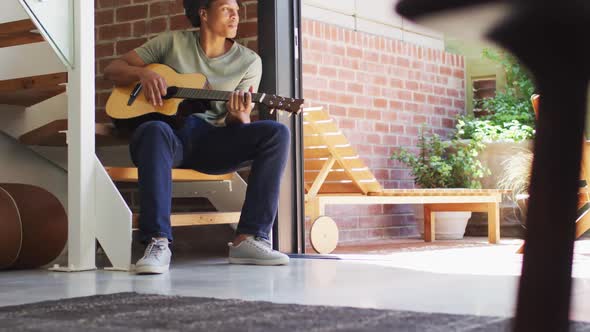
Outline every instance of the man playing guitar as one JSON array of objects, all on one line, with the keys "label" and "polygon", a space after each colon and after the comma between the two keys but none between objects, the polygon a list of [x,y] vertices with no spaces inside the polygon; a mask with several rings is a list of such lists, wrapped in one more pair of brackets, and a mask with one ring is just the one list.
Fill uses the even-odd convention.
[{"label": "man playing guitar", "polygon": [[142,240],[147,245],[144,256],[136,263],[136,272],[142,274],[164,273],[168,271],[171,257],[169,246],[172,240],[170,217],[172,189],[171,168],[187,168],[210,174],[223,174],[235,171],[246,162],[252,161],[245,200],[234,240],[229,245],[229,262],[236,264],[287,265],[290,257],[271,248],[269,236],[277,212],[280,181],[286,163],[290,141],[290,133],[287,127],[274,121],[258,121],[251,123],[252,93],[259,87],[262,71],[261,59],[256,53],[235,42],[239,20],[239,5],[236,0],[184,0],[185,13],[194,27],[200,27],[200,32],[182,31],[164,33],[109,64],[103,73],[118,86],[140,82],[146,98],[156,107],[162,105],[162,96],[166,95],[167,83],[162,76],[144,67],[149,64],[158,63],[168,65],[179,73],[201,73],[208,77],[211,89],[234,91],[228,102],[211,102],[211,106],[204,113],[188,116],[181,127],[177,128],[163,121],[154,120],[143,123],[134,130],[130,145],[131,157],[139,172],[140,214],[139,227]]}]

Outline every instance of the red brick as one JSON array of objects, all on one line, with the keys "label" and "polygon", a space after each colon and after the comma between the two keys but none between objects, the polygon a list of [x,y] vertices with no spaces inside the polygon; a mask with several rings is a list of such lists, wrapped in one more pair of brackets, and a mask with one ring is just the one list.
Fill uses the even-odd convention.
[{"label": "red brick", "polygon": [[455,99],[453,102],[453,106],[456,108],[465,109],[465,102],[462,100]]},{"label": "red brick", "polygon": [[243,22],[239,24],[237,38],[244,38],[253,37],[258,35],[258,23],[256,22]]},{"label": "red brick", "polygon": [[453,102],[452,99],[448,98],[441,97],[440,99],[440,103],[444,106],[452,107],[453,106]]},{"label": "red brick", "polygon": [[342,67],[342,57],[334,55],[328,54],[324,54],[323,57],[323,63],[326,65],[337,67]]},{"label": "red brick", "polygon": [[184,14],[184,8],[181,1],[177,1],[173,0],[173,1],[168,0],[166,1],[160,1],[150,4],[149,9],[149,16],[152,18],[160,16],[168,16],[174,14]]},{"label": "red brick", "polygon": [[424,70],[425,67],[423,62],[419,61],[412,61],[412,63],[411,65],[413,69],[422,70]]},{"label": "red brick", "polygon": [[101,76],[103,74],[104,70],[113,60],[113,58],[104,58],[106,59],[102,59],[98,60],[97,73],[98,73],[97,76]]},{"label": "red brick", "polygon": [[401,100],[410,101],[412,100],[412,93],[410,91],[404,90],[400,90],[399,93],[399,97]]},{"label": "red brick", "polygon": [[259,50],[258,45],[258,40],[256,39],[254,40],[248,40],[246,45],[245,46],[250,49],[257,53],[258,53]]},{"label": "red brick", "polygon": [[382,111],[374,110],[368,110],[367,113],[367,119],[381,121],[382,119]]},{"label": "red brick", "polygon": [[335,105],[329,105],[329,113],[334,116],[346,116],[346,108],[344,107],[339,106]]},{"label": "red brick", "polygon": [[436,96],[429,95],[428,98],[428,103],[434,105],[439,105],[440,103],[440,98]]},{"label": "red brick", "polygon": [[95,57],[98,59],[106,57],[109,57],[114,55],[114,43],[110,42],[107,43],[99,44],[95,46]]},{"label": "red brick", "polygon": [[444,127],[453,128],[455,124],[454,120],[446,118],[443,118],[442,121]]},{"label": "red brick", "polygon": [[406,81],[405,84],[405,88],[414,91],[418,91],[419,87],[419,86],[418,82],[412,81]]},{"label": "red brick", "polygon": [[330,78],[336,78],[338,73],[336,69],[334,68],[323,66],[322,65],[319,69],[319,75],[323,77]]},{"label": "red brick", "polygon": [[186,16],[182,14],[183,15],[177,15],[170,17],[170,30],[174,31],[177,30],[184,30],[192,28],[192,26],[190,22],[186,17]]},{"label": "red brick", "polygon": [[258,16],[257,11],[258,7],[258,3],[256,1],[255,3],[251,3],[247,4],[244,5],[247,19],[256,19]]},{"label": "red brick", "polygon": [[112,24],[114,21],[114,10],[112,9],[109,9],[105,10],[101,10],[95,11],[95,26],[105,25],[108,24]]},{"label": "red brick", "polygon": [[351,57],[358,58],[362,58],[362,50],[358,48],[349,46],[349,47],[346,48],[346,56]]},{"label": "red brick", "polygon": [[447,91],[446,95],[450,97],[459,97],[459,91],[455,89],[447,89]]},{"label": "red brick", "polygon": [[122,55],[140,46],[146,42],[148,38],[139,38],[135,39],[131,39],[118,41],[116,44],[116,54],[118,55]]},{"label": "red brick", "polygon": [[350,81],[354,81],[356,77],[356,73],[354,71],[342,69],[338,71],[338,79],[343,80]]},{"label": "red brick", "polygon": [[111,81],[107,80],[106,80],[102,77],[96,77],[95,82],[96,91],[97,90],[107,90],[112,88],[113,87],[113,83]]},{"label": "red brick", "polygon": [[339,122],[339,126],[342,128],[347,129],[355,129],[356,127],[356,122],[352,120],[347,119],[343,119]]},{"label": "red brick", "polygon": [[446,94],[446,89],[444,87],[438,86],[434,86],[434,94],[440,96],[445,96]]},{"label": "red brick", "polygon": [[347,112],[348,117],[353,118],[357,118],[362,119],[366,118],[366,113],[365,109],[355,108],[350,108]]},{"label": "red brick", "polygon": [[452,69],[449,67],[445,66],[441,66],[439,69],[440,74],[442,75],[451,76],[452,74]]},{"label": "red brick", "polygon": [[389,131],[389,124],[381,122],[375,124],[375,130],[378,132],[388,133]]},{"label": "red brick", "polygon": [[377,108],[386,108],[388,105],[388,101],[385,99],[381,99],[381,98],[379,99],[374,99],[373,106]]},{"label": "red brick", "polygon": [[418,104],[413,103],[409,103],[407,102],[405,103],[404,104],[404,111],[415,112],[417,112],[418,108]]},{"label": "red brick", "polygon": [[317,77],[313,77],[306,76],[303,80],[304,87],[310,88],[313,89],[324,89],[328,87],[328,80],[324,78]]},{"label": "red brick", "polygon": [[116,22],[123,22],[135,20],[144,19],[147,17],[148,9],[148,5],[134,5],[136,6],[131,6],[119,8],[116,9]]},{"label": "red brick", "polygon": [[332,55],[345,56],[345,54],[346,50],[344,46],[332,44],[333,45],[331,45],[327,47],[327,51]]},{"label": "red brick", "polygon": [[394,100],[390,100],[389,103],[389,108],[392,110],[402,110],[403,108],[403,102],[398,101]]},{"label": "red brick", "polygon": [[426,95],[419,93],[413,93],[413,100],[416,102],[422,103],[426,101]]},{"label": "red brick", "polygon": [[359,70],[360,68],[360,60],[358,59],[353,59],[345,57],[342,58],[342,63],[343,67],[354,70]]},{"label": "red brick", "polygon": [[373,86],[371,85],[372,86],[368,86],[366,90],[367,95],[371,96],[375,98],[380,97],[382,97],[382,88],[381,88],[377,86]]},{"label": "red brick", "polygon": [[303,96],[307,102],[311,100],[314,100],[319,98],[319,94],[318,94],[317,90],[312,89],[308,89],[304,88],[303,92]]},{"label": "red brick", "polygon": [[403,58],[399,57],[397,58],[396,59],[396,65],[401,67],[408,68],[410,67],[410,62],[407,58]]},{"label": "red brick", "polygon": [[389,86],[395,88],[403,88],[404,83],[405,82],[400,79],[396,78],[390,78],[389,82]]},{"label": "red brick", "polygon": [[346,85],[346,89],[348,92],[357,93],[361,94],[364,93],[364,87],[362,84],[354,83],[347,83]]},{"label": "red brick", "polygon": [[315,64],[303,64],[303,72],[304,74],[315,75],[318,73],[318,66]]},{"label": "red brick", "polygon": [[150,34],[159,34],[163,32],[168,30],[168,22],[167,18],[155,18],[157,19],[153,19],[146,22],[147,33]]},{"label": "red brick", "polygon": [[131,37],[131,23],[123,23],[121,24],[117,24],[105,26],[99,28],[99,41],[107,41],[112,40],[118,38],[127,37]]},{"label": "red brick", "polygon": [[354,104],[354,97],[351,95],[340,95],[337,99],[338,102],[342,104],[350,105]]},{"label": "red brick", "polygon": [[98,8],[117,7],[125,5],[131,4],[131,0],[97,0],[98,2]]},{"label": "red brick", "polygon": [[346,91],[346,83],[342,81],[335,81],[333,80],[329,82],[329,87],[330,89],[339,91],[343,93],[347,92]]}]

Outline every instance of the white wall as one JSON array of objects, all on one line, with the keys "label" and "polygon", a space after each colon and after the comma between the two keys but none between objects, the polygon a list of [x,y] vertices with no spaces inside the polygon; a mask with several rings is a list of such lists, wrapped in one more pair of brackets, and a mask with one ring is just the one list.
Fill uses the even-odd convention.
[{"label": "white wall", "polygon": [[57,197],[67,212],[67,173],[59,167],[52,164],[39,155],[5,134],[0,133],[0,183],[16,183],[34,185],[42,188],[50,192]]},{"label": "white wall", "polygon": [[394,12],[395,4],[400,0],[303,0],[302,17],[345,27],[350,29],[388,37],[431,48],[436,49],[444,50],[444,36],[440,33],[417,25],[408,20],[401,17]]}]

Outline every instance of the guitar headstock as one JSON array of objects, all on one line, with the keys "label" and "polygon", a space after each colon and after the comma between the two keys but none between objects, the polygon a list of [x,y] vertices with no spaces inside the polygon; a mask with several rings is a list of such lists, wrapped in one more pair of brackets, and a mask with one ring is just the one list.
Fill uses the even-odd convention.
[{"label": "guitar headstock", "polygon": [[272,110],[282,110],[297,114],[301,112],[304,101],[303,99],[298,99],[278,96],[272,95],[265,95],[263,99],[260,102],[268,107]]}]

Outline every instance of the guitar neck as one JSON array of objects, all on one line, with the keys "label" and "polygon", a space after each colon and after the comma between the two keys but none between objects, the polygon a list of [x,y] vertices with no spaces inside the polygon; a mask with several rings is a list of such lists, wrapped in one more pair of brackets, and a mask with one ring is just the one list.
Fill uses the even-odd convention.
[{"label": "guitar neck", "polygon": [[[210,90],[204,89],[182,88],[178,88],[177,92],[171,97],[175,98],[190,99],[194,99],[214,101],[229,101],[233,92]],[[252,101],[256,103],[261,103],[265,95],[266,94],[261,93],[252,93]]]}]

